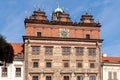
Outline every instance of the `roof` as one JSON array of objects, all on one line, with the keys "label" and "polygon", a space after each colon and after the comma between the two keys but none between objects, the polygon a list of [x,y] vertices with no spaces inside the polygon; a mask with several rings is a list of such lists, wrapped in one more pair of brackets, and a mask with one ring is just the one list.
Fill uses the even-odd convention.
[{"label": "roof", "polygon": [[105,63],[103,62],[115,63],[120,63],[120,57],[102,57],[102,62]]},{"label": "roof", "polygon": [[63,10],[62,9],[58,7],[56,10],[55,8],[55,12],[59,12],[63,13]]},{"label": "roof", "polygon": [[14,50],[14,55],[18,55],[17,54],[22,52],[23,50],[23,44],[21,43],[10,43],[12,46]]}]

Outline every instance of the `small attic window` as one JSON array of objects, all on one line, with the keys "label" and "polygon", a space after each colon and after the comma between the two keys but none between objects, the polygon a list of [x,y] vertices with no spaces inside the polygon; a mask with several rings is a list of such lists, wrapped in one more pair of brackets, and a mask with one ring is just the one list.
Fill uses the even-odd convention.
[{"label": "small attic window", "polygon": [[37,37],[41,37],[41,32],[37,32]]},{"label": "small attic window", "polygon": [[90,39],[90,34],[86,34],[86,39]]}]

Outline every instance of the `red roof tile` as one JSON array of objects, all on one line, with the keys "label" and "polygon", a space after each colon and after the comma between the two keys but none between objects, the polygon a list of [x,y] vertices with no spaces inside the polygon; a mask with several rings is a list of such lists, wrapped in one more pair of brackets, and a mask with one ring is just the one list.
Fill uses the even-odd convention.
[{"label": "red roof tile", "polygon": [[102,57],[102,62],[107,62],[116,63],[120,63],[120,57]]},{"label": "red roof tile", "polygon": [[14,50],[14,55],[15,55],[22,52],[23,50],[23,44],[21,43],[10,43],[12,46]]}]

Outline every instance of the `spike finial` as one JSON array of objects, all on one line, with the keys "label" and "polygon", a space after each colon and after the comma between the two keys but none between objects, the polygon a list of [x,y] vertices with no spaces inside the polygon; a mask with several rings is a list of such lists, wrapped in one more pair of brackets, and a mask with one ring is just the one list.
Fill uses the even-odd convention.
[{"label": "spike finial", "polygon": [[85,9],[86,13],[87,15],[88,13],[88,8]]},{"label": "spike finial", "polygon": [[37,5],[39,10],[40,10],[40,4]]},{"label": "spike finial", "polygon": [[28,11],[25,11],[26,18],[29,18],[29,14]]},{"label": "spike finial", "polygon": [[59,4],[59,2],[57,2],[58,8],[60,7]]},{"label": "spike finial", "polygon": [[90,16],[92,13],[92,8],[90,8]]},{"label": "spike finial", "polygon": [[74,16],[75,20],[76,23],[76,16]]},{"label": "spike finial", "polygon": [[34,4],[33,7],[36,11],[36,4]]},{"label": "spike finial", "polygon": [[97,16],[96,21],[98,24],[99,22],[99,16]]},{"label": "spike finial", "polygon": [[57,2],[58,9],[60,7],[59,2]]}]

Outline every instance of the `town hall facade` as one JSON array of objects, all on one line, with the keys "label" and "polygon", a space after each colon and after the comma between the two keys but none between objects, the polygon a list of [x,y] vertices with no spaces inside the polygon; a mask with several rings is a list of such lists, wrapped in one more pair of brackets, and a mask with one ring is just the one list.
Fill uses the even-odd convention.
[{"label": "town hall facade", "polygon": [[66,13],[59,7],[53,11],[52,14],[52,20],[48,20],[46,15],[45,12],[41,11],[40,9],[33,12],[33,13],[29,18],[25,18],[25,27],[26,33],[23,37],[24,43],[24,55],[25,53],[24,59],[25,63],[24,70],[24,80],[101,80],[101,64],[102,60],[101,55],[101,49],[102,41],[103,41],[100,37],[100,27],[101,27],[100,23],[96,23],[93,18],[93,16],[86,13],[85,14],[81,16],[81,20],[78,22],[72,22],[69,14]]}]

